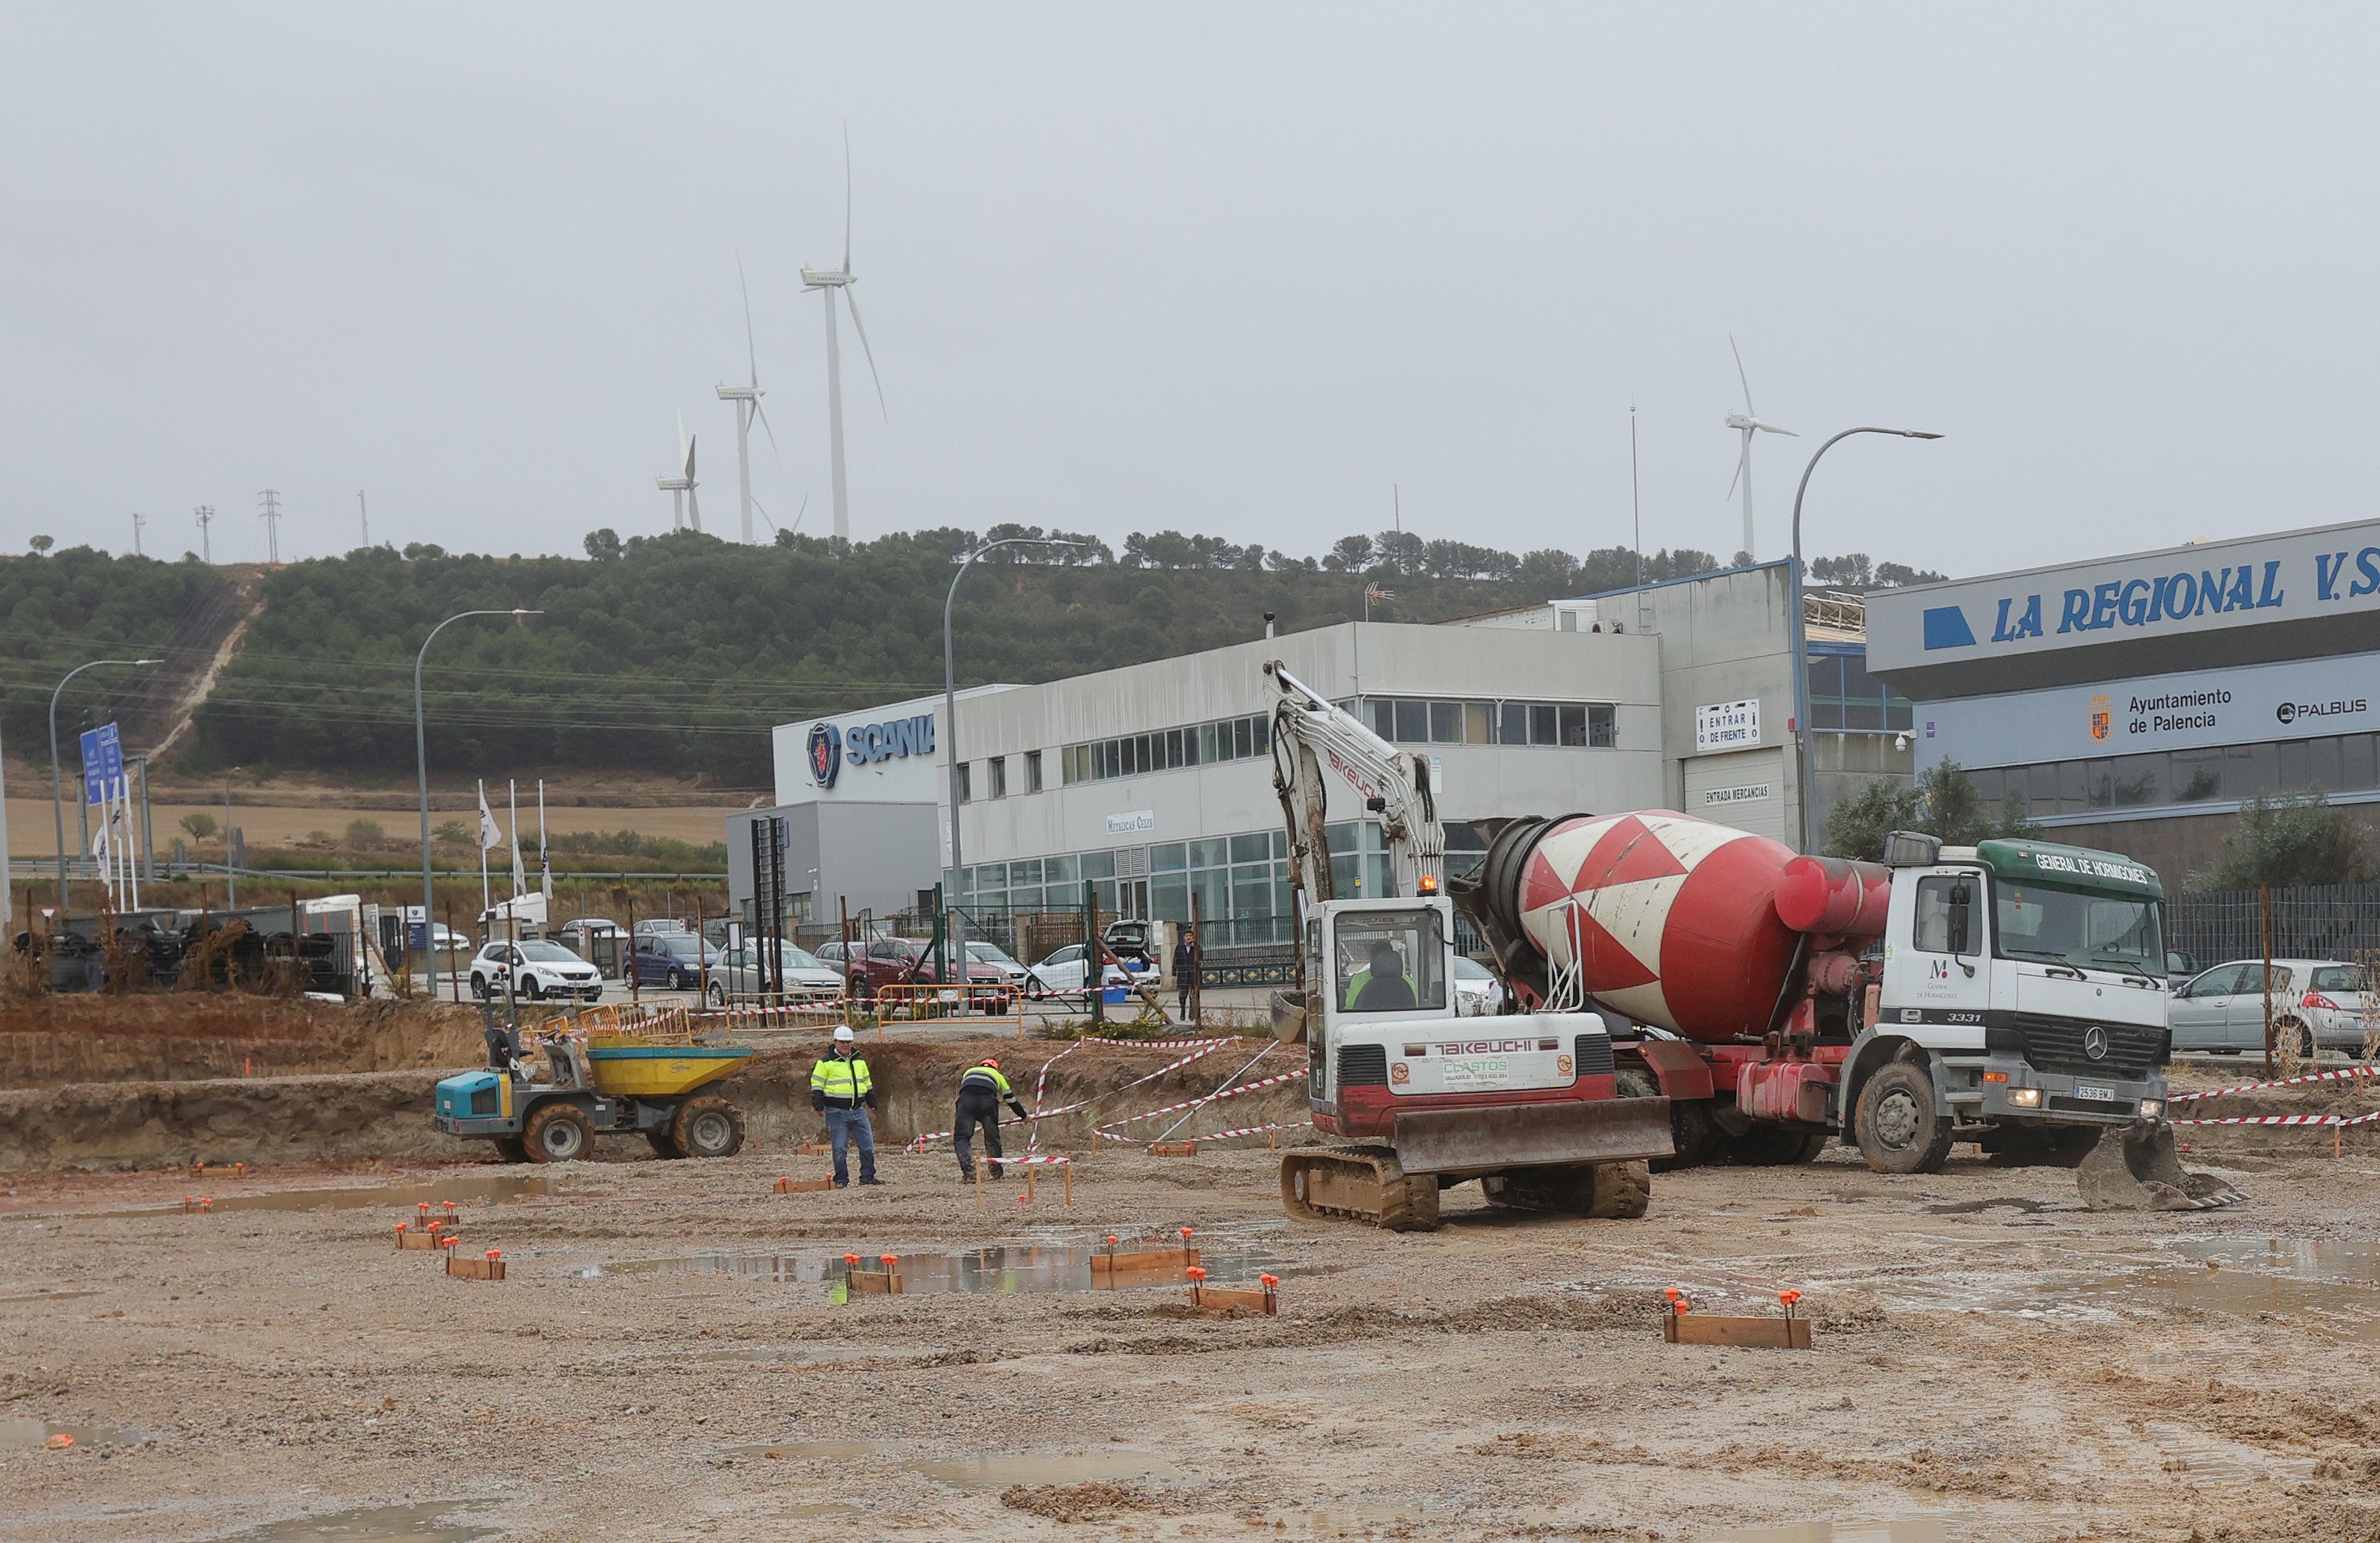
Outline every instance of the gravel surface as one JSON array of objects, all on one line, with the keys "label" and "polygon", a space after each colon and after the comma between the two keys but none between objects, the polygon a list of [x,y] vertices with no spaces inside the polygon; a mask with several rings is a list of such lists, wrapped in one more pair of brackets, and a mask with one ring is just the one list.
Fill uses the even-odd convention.
[{"label": "gravel surface", "polygon": [[[630,1158],[540,1169],[312,1164],[207,1178],[216,1212],[181,1214],[181,1173],[27,1176],[0,1198],[0,1543],[201,1539],[941,1538],[1330,1537],[1705,1538],[1833,1519],[1838,1538],[2380,1538],[2380,1407],[2369,1381],[2380,1324],[2380,1157],[2365,1136],[2333,1161],[2327,1132],[2196,1143],[2252,1197],[2243,1209],[2183,1216],[2084,1213],[2065,1170],[1990,1168],[1962,1147],[1944,1175],[1883,1179],[1838,1148],[1809,1167],[1658,1174],[1650,1217],[1603,1222],[1489,1209],[1474,1185],[1448,1192],[1443,1231],[1409,1236],[1286,1221],[1262,1148],[1172,1160],[1106,1148],[1081,1164],[1071,1211],[1047,1170],[1028,1209],[1014,1171],[977,1203],[947,1153],[884,1155],[885,1187],[778,1197],[771,1181],[820,1161],[764,1154],[701,1164]],[[821,1275],[843,1252],[911,1254],[919,1282],[1072,1282],[1048,1252],[952,1265],[953,1253],[1172,1234],[1187,1223],[1221,1272],[1279,1262],[1279,1317],[1195,1317],[1182,1289],[933,1292],[840,1301]],[[1817,1325],[1813,1353],[1670,1347],[1659,1337],[1660,1288],[1676,1283],[1698,1311],[1774,1314],[1788,1286]],[[394,1222],[442,1188],[459,1196],[467,1250],[503,1249],[509,1280],[447,1280],[433,1255],[391,1249]],[[752,1255],[731,1274],[686,1267],[704,1256]]]}]

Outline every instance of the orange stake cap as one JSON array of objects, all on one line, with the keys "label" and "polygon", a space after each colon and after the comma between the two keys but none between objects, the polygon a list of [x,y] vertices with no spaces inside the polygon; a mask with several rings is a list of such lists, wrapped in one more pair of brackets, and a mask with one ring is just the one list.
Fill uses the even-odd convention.
[{"label": "orange stake cap", "polygon": [[1279,1286],[1280,1282],[1278,1277],[1269,1273],[1259,1275],[1259,1283],[1269,1291]]},{"label": "orange stake cap", "polygon": [[1193,1235],[1193,1228],[1189,1226],[1184,1226],[1179,1229],[1180,1235],[1186,1240]]},{"label": "orange stake cap", "polygon": [[1200,1267],[1190,1267],[1185,1272],[1188,1278],[1194,1281],[1203,1281],[1207,1276],[1207,1270]]},{"label": "orange stake cap", "polygon": [[860,1257],[855,1253],[847,1253],[843,1257],[847,1266],[856,1267],[860,1261]]},{"label": "orange stake cap", "polygon": [[1664,1289],[1663,1294],[1669,1301],[1675,1303],[1681,1298],[1682,1294],[1679,1288],[1672,1286]]},{"label": "orange stake cap", "polygon": [[485,1257],[490,1260],[496,1260],[502,1257],[501,1250],[495,1249],[490,1249],[486,1251]]},{"label": "orange stake cap", "polygon": [[1790,1289],[1779,1294],[1779,1301],[1788,1306],[1797,1304],[1802,1298],[1802,1293],[1797,1289]]},{"label": "orange stake cap", "polygon": [[879,1261],[889,1270],[897,1262],[897,1255],[887,1253],[879,1256]]}]

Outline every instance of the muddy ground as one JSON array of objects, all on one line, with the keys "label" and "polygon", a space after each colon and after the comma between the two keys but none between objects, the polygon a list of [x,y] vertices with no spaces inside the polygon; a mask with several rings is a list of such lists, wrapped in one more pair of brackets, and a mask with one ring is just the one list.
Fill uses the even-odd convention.
[{"label": "muddy ground", "polygon": [[[2328,1132],[2201,1131],[2192,1160],[2225,1170],[2252,1198],[2240,1209],[2183,1216],[2084,1213],[2065,1170],[1990,1168],[1963,1147],[1944,1175],[1887,1180],[1839,1149],[1803,1169],[1713,1169],[1657,1176],[1651,1216],[1605,1222],[1488,1209],[1475,1185],[1448,1192],[1443,1231],[1402,1236],[1285,1220],[1262,1146],[1169,1160],[1107,1147],[1080,1166],[1071,1211],[1046,1172],[1028,1209],[1013,1172],[977,1206],[946,1151],[881,1156],[887,1187],[778,1197],[771,1182],[824,1166],[778,1150],[702,1164],[630,1158],[532,1170],[404,1162],[290,1165],[205,1180],[220,1209],[185,1216],[180,1172],[20,1175],[0,1199],[0,1543],[237,1538],[1140,1538],[1286,1537],[1718,1538],[1831,1520],[1837,1538],[2380,1538],[2380,1399],[2370,1376],[2380,1324],[2380,1148],[2360,1135],[2333,1160]],[[1279,1318],[1194,1318],[1174,1284],[1112,1292],[930,1288],[1076,1283],[1088,1270],[1050,1251],[1190,1225],[1218,1274],[1281,1273]],[[1661,1286],[1678,1283],[1699,1311],[1773,1314],[1789,1286],[1818,1325],[1813,1352],[1696,1349],[1660,1342]],[[509,1280],[464,1282],[389,1239],[416,1197],[457,1197],[468,1250],[502,1249]],[[839,1302],[823,1273],[845,1252],[903,1254],[917,1294]],[[366,1188],[370,1205],[302,1193]]]}]

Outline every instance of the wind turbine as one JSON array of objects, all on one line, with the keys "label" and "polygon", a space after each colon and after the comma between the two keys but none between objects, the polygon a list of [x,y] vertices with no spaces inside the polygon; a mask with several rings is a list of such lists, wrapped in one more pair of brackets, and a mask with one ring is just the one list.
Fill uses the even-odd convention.
[{"label": "wind turbine", "polygon": [[1738,467],[1729,491],[1732,495],[1739,481],[1742,489],[1742,553],[1755,553],[1753,502],[1750,455],[1754,433],[1764,431],[1798,438],[1797,433],[1760,419],[1753,405],[1747,377],[1739,349],[1730,333],[1730,338],[1744,395],[1744,412],[1726,416],[1725,425],[1742,435]]},{"label": "wind turbine", "polygon": [[696,492],[696,440],[686,433],[682,414],[678,418],[679,443],[682,454],[682,472],[674,477],[665,476],[655,479],[657,489],[673,492],[673,531],[689,528],[698,533],[702,530]]},{"label": "wind turbine", "polygon": [[747,337],[747,383],[740,386],[721,384],[716,388],[719,398],[736,403],[736,429],[741,514],[741,539],[745,544],[753,544],[756,535],[753,517],[755,504],[749,473],[748,430],[756,419],[768,434],[772,450],[776,449],[772,430],[759,401],[764,394],[757,380],[757,362],[748,291],[739,253],[737,257],[739,286],[742,290]]},{"label": "wind turbine", "polygon": [[850,308],[853,322],[861,342],[880,399],[880,407],[889,419],[880,382],[851,286],[856,281],[851,260],[852,172],[847,128],[845,131],[846,188],[845,236],[842,266],[833,272],[803,268],[804,291],[817,290],[824,293],[833,537],[848,541],[850,533],[846,488],[836,296],[838,291]]}]

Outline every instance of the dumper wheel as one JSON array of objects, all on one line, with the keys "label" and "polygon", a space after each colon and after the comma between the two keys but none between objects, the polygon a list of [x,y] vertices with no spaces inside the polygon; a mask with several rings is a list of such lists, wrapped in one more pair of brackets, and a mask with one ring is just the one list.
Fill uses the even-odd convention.
[{"label": "dumper wheel", "polygon": [[1925,1068],[1901,1061],[1882,1067],[1870,1077],[1861,1091],[1854,1115],[1854,1134],[1861,1154],[1874,1172],[1893,1174],[1941,1172],[1954,1139],[1952,1120],[1937,1112],[1935,1087]]},{"label": "dumper wheel", "polygon": [[492,1143],[502,1160],[507,1162],[527,1162],[531,1160],[524,1140],[517,1136],[503,1136],[493,1138]]},{"label": "dumper wheel", "polygon": [[1405,1175],[1391,1147],[1366,1146],[1305,1148],[1282,1155],[1281,1181],[1284,1208],[1291,1216],[1305,1220],[1347,1219],[1393,1232],[1433,1231],[1439,1224],[1439,1186],[1435,1174]]},{"label": "dumper wheel", "polygon": [[657,1157],[667,1160],[674,1160],[681,1156],[670,1129],[666,1125],[648,1129],[643,1133],[650,1146]]},{"label": "dumper wheel", "polygon": [[739,1151],[746,1135],[741,1113],[723,1098],[706,1095],[689,1100],[680,1107],[671,1124],[670,1132],[677,1153],[688,1158],[722,1159],[735,1156]]},{"label": "dumper wheel", "polygon": [[558,1100],[540,1105],[528,1116],[522,1136],[528,1160],[539,1163],[574,1160],[587,1156],[594,1140],[592,1128],[585,1114],[574,1105]]}]

